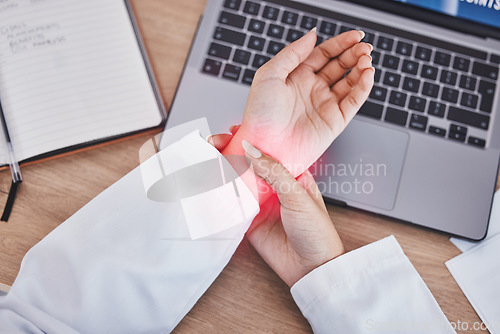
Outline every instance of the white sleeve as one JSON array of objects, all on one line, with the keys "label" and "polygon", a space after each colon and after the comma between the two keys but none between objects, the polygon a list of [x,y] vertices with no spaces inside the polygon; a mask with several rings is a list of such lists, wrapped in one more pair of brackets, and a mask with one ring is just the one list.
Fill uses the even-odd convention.
[{"label": "white sleeve", "polygon": [[[175,327],[217,277],[230,259],[259,209],[256,199],[239,196],[248,190],[243,184],[232,185],[243,203],[241,207],[227,205],[222,201],[212,207],[206,204],[206,195],[197,207],[213,217],[223,214],[235,216],[245,210],[251,214],[239,224],[212,235],[194,240],[186,219],[183,204],[179,202],[159,202],[150,200],[146,195],[140,166],[102,193],[62,224],[28,252],[23,260],[19,274],[7,296],[0,298],[0,333],[168,333]],[[179,149],[162,158],[168,167],[182,160],[218,152],[198,136],[184,137],[177,144]],[[192,196],[188,207],[193,208],[196,201]]]},{"label": "white sleeve", "polygon": [[392,236],[343,255],[317,268],[297,282],[291,289],[293,297],[303,314],[307,318],[315,333],[348,333],[352,334],[363,333],[455,333],[436,301],[418,273],[403,252],[395,238]]}]

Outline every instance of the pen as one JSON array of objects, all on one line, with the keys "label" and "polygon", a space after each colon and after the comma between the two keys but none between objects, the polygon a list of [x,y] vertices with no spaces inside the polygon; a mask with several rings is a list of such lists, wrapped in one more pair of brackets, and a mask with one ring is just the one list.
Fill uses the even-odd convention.
[{"label": "pen", "polygon": [[8,219],[12,210],[17,190],[18,185],[22,182],[22,177],[19,165],[14,153],[13,147],[10,135],[7,126],[1,102],[0,99],[0,119],[2,124],[3,130],[5,137],[8,154],[9,165],[12,177],[12,181],[4,211],[0,219],[2,221],[8,221]]}]

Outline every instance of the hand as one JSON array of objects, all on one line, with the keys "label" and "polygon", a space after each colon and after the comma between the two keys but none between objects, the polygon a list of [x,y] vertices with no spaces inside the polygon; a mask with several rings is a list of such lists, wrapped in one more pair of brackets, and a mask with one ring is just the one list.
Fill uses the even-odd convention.
[{"label": "hand", "polygon": [[246,142],[244,142],[245,154],[250,160],[254,173],[266,181],[273,189],[277,195],[270,197],[261,207],[261,211],[254,220],[246,235],[249,241],[267,263],[281,278],[287,285],[291,287],[304,276],[317,267],[344,253],[344,247],[330,218],[320,192],[310,172],[306,171],[296,180],[285,167]]},{"label": "hand", "polygon": [[241,128],[222,154],[227,155],[235,155],[242,154],[241,141],[245,139],[260,147],[263,151],[280,161],[291,171],[294,176],[298,176],[320,157],[332,142],[344,129],[366,99],[372,87],[374,70],[371,66],[370,54],[372,47],[368,44],[359,42],[365,34],[358,31],[347,32],[330,39],[315,48],[316,38],[316,31],[311,31],[303,37],[285,48],[266,64],[258,70],[250,91]]},{"label": "hand", "polygon": [[[258,149],[245,145],[252,155],[245,154],[250,160],[255,174],[265,180],[277,193],[261,205],[261,210],[254,220],[246,235],[249,241],[267,263],[280,277],[290,287],[311,271],[334,258],[344,253],[344,247],[329,216],[319,190],[311,174],[308,170],[295,180],[288,170],[270,157],[261,153]],[[221,134],[210,137],[208,141],[220,151],[224,149],[238,130],[239,126],[233,126],[230,130],[231,134]],[[258,159],[253,157],[261,155]]]}]

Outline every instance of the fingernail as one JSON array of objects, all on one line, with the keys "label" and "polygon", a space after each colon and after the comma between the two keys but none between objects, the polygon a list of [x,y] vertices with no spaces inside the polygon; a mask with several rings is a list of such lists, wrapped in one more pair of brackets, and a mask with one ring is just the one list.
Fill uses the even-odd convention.
[{"label": "fingernail", "polygon": [[370,48],[370,52],[372,52],[374,48],[372,44],[368,43],[367,43]]},{"label": "fingernail", "polygon": [[317,33],[317,27],[314,27],[314,28],[309,31],[311,32]]},{"label": "fingernail", "polygon": [[361,41],[365,36],[365,32],[360,30],[357,31],[359,32],[361,36]]},{"label": "fingernail", "polygon": [[232,134],[233,131],[236,127],[236,125],[234,125],[230,127],[229,130]]},{"label": "fingernail", "polygon": [[261,151],[259,150],[248,142],[249,141],[243,140],[242,141],[242,146],[245,152],[252,157],[256,159],[259,159],[262,155]]},{"label": "fingernail", "polygon": [[213,135],[209,135],[206,139],[206,140],[209,144],[214,145],[215,143],[213,139]]}]

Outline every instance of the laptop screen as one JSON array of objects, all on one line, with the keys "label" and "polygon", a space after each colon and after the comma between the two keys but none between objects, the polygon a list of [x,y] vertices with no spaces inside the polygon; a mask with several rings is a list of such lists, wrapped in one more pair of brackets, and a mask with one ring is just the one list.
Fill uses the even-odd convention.
[{"label": "laptop screen", "polygon": [[488,25],[495,27],[500,28],[500,0],[393,0],[400,2],[422,7],[455,17],[461,18]]}]

